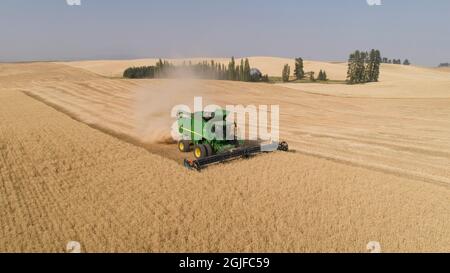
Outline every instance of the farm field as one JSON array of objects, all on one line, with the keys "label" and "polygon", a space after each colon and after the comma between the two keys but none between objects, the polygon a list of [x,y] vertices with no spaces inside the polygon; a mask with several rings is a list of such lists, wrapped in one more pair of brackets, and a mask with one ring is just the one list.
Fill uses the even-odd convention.
[{"label": "farm field", "polygon": [[[80,241],[84,252],[236,252],[365,252],[368,241],[379,241],[386,252],[450,252],[450,73],[442,70],[384,65],[385,77],[380,83],[357,86],[306,84],[287,84],[279,85],[197,80],[125,80],[117,78],[126,66],[148,64],[149,60],[130,61],[96,61],[57,63],[0,64],[0,219],[0,252],[36,251],[63,252],[68,241]],[[177,104],[193,104],[193,96],[202,96],[205,104],[280,105],[281,137],[289,143],[294,152],[268,154],[211,167],[199,173],[186,170],[181,165],[182,156],[170,140],[169,129],[174,120],[170,116],[170,109]],[[255,56],[250,62],[272,76],[280,72],[285,59]],[[345,79],[345,64],[308,61],[305,69],[316,70],[324,67],[332,79]]]}]

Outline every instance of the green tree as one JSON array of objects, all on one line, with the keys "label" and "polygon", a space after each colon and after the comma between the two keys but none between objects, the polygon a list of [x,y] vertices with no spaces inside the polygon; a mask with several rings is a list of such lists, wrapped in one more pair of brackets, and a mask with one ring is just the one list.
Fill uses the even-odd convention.
[{"label": "green tree", "polygon": [[301,58],[296,58],[295,61],[295,68],[294,73],[297,80],[299,80],[303,79],[305,75],[304,68],[303,59]]},{"label": "green tree", "polygon": [[159,59],[159,60],[156,64],[156,77],[161,77],[163,73],[164,65],[163,61],[161,60],[163,59]]},{"label": "green tree", "polygon": [[284,82],[288,82],[290,77],[290,66],[287,64],[285,64],[284,68],[283,66],[282,77],[282,81]]},{"label": "green tree", "polygon": [[228,80],[234,80],[232,81],[236,80],[236,75],[235,60],[233,56],[228,66]]},{"label": "green tree", "polygon": [[247,59],[246,57],[243,71],[244,77],[244,81],[250,81],[251,76],[250,73],[251,68],[249,62],[248,57]]},{"label": "green tree", "polygon": [[354,53],[351,53],[349,56],[347,63],[347,75],[346,80],[348,84],[353,84],[354,82],[354,62],[355,58]]},{"label": "green tree", "polygon": [[403,65],[409,66],[410,65],[410,61],[407,59],[405,59],[403,63]]},{"label": "green tree", "polygon": [[372,49],[366,58],[366,62],[365,77],[365,81],[363,82],[369,82],[373,81],[374,77],[375,56],[375,51],[376,50]]},{"label": "green tree", "polygon": [[357,51],[358,52],[357,57],[357,83],[363,83],[367,81],[366,74],[366,72],[367,54],[368,56],[367,52],[363,52]]},{"label": "green tree", "polygon": [[235,80],[238,81],[242,81],[242,77],[241,79],[242,74],[240,73],[241,69],[241,67],[242,66],[238,65],[237,64],[235,74],[236,76]]},{"label": "green tree", "polygon": [[359,51],[357,51],[351,54],[350,55],[348,61],[347,81],[349,84],[353,84],[357,83],[356,70],[357,72],[357,58],[359,55],[358,56],[355,54]]},{"label": "green tree", "polygon": [[325,69],[323,72],[323,81],[328,81],[328,78]]},{"label": "green tree", "polygon": [[374,61],[373,68],[371,76],[371,81],[374,82],[378,82],[380,73],[381,64],[382,60],[381,53],[379,50],[375,50],[374,53]]},{"label": "green tree", "polygon": [[223,65],[222,63],[222,70],[221,68],[222,74],[222,80],[227,80],[228,74],[227,68],[224,63]]},{"label": "green tree", "polygon": [[319,74],[318,75],[317,80],[322,81],[327,81],[328,79],[327,80],[327,75],[325,70],[320,70]]}]

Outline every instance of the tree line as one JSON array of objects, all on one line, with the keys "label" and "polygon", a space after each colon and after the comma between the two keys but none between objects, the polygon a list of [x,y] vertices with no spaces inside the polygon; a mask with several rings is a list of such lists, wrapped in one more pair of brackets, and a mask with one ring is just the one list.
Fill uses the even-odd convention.
[{"label": "tree line", "polygon": [[397,64],[402,65],[400,64],[407,65],[411,65],[410,61],[407,59],[405,59],[402,63],[402,60],[400,59],[391,59],[384,57],[382,59],[382,63],[389,64]]},{"label": "tree line", "polygon": [[248,59],[241,59],[240,63],[236,63],[235,59],[233,56],[227,65],[217,62],[213,60],[209,61],[204,61],[194,64],[190,60],[188,63],[184,62],[181,66],[176,66],[170,62],[159,59],[155,66],[130,67],[125,70],[123,74],[124,78],[136,79],[149,78],[168,78],[191,77],[204,79],[225,80],[250,82],[265,81],[269,81],[268,75],[263,75],[256,69],[252,69]]},{"label": "tree line", "polygon": [[450,67],[450,63],[442,63],[438,66],[441,67]]}]

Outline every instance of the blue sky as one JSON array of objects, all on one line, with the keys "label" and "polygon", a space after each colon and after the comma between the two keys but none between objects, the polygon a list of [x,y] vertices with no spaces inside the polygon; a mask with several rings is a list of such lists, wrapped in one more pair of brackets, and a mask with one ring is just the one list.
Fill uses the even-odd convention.
[{"label": "blue sky", "polygon": [[408,59],[417,64],[435,66],[442,62],[450,62],[450,0],[382,0],[382,6],[369,6],[365,0],[169,0],[81,0],[81,6],[68,6],[65,0],[1,0],[0,5],[0,61],[54,60],[139,58],[143,57],[250,56],[262,55],[286,57],[300,56],[309,59],[337,61],[346,59],[349,53],[356,49],[379,48],[385,57]]}]

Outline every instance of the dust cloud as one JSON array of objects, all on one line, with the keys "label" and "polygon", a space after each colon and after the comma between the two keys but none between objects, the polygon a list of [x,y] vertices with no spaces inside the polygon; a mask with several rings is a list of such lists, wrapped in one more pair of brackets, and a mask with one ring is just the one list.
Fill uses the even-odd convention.
[{"label": "dust cloud", "polygon": [[160,82],[158,86],[148,89],[144,87],[135,90],[134,109],[133,108],[136,124],[136,134],[141,141],[145,143],[149,143],[170,144],[176,142],[171,133],[172,127],[176,120],[171,114],[173,108],[179,105],[185,105],[193,109],[193,101],[199,85],[197,79],[190,79],[185,78],[181,79],[168,80]]}]

